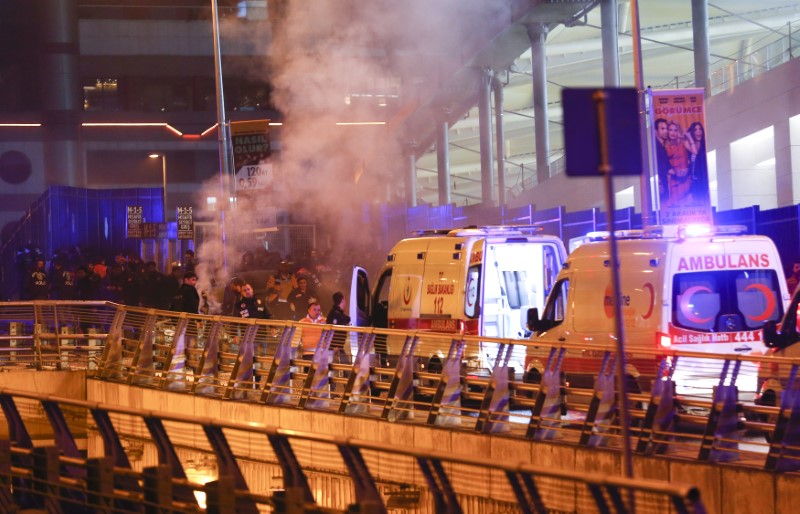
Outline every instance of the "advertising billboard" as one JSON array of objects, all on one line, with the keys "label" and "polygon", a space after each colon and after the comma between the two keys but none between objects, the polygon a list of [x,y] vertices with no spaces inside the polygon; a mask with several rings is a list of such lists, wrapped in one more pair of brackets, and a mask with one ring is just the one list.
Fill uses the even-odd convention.
[{"label": "advertising billboard", "polygon": [[660,224],[713,223],[710,200],[706,145],[704,93],[702,89],[649,90],[651,141],[653,152],[654,175],[657,179],[657,197]]},{"label": "advertising billboard", "polygon": [[268,160],[271,153],[269,134],[269,120],[254,120],[250,121],[231,122],[230,127],[235,173],[235,189],[238,194],[244,192],[260,193],[270,191],[272,187],[273,174],[272,165]]}]

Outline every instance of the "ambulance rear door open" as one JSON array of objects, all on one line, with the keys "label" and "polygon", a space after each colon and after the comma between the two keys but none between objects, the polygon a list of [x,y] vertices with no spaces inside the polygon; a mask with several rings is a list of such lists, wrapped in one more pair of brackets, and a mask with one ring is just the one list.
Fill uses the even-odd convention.
[{"label": "ambulance rear door open", "polygon": [[[365,327],[370,325],[371,295],[368,274],[364,268],[357,265],[353,267],[349,299],[349,314],[352,326]],[[349,348],[345,349],[346,353],[355,356],[358,350],[359,334],[351,332]]]},{"label": "ambulance rear door open", "polygon": [[[487,238],[479,257],[473,249],[468,270],[466,305],[467,316],[472,312],[471,288],[473,282],[480,284],[480,300],[477,305],[480,312],[480,335],[512,339],[526,339],[531,335],[526,326],[528,309],[536,307],[541,311],[565,257],[563,250],[553,241],[530,239],[523,237]],[[509,364],[518,373],[524,372],[526,348],[522,345],[515,345]],[[492,367],[498,349],[495,344],[483,343],[481,350],[482,367]]]},{"label": "ambulance rear door open", "polygon": [[[527,241],[524,237],[516,242],[505,237],[502,241],[487,240],[482,258],[483,262],[481,327],[480,333],[487,336],[516,339],[528,338],[529,334],[526,327],[527,313],[529,308],[535,307],[542,311],[547,296],[552,288],[564,257],[555,244],[538,241]],[[476,266],[471,258],[470,270],[474,270]]]}]

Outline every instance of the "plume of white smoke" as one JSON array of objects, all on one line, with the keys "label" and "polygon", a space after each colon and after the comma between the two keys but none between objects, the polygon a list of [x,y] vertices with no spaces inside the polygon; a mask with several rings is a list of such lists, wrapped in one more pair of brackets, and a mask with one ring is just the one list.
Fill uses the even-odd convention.
[{"label": "plume of white smoke", "polygon": [[[449,64],[461,62],[471,49],[472,36],[508,12],[508,1],[470,0],[287,0],[270,3],[272,26],[271,38],[259,34],[256,39],[271,40],[264,53],[269,55],[268,81],[273,85],[272,102],[284,117],[278,136],[280,148],[270,159],[276,173],[271,191],[255,198],[237,198],[235,225],[226,228],[244,233],[258,227],[250,226],[248,214],[270,207],[289,212],[293,222],[317,225],[317,242],[322,252],[348,254],[355,249],[380,251],[381,218],[374,213],[381,204],[403,209],[408,195],[404,188],[411,134],[398,133],[393,121],[408,112],[409,106],[418,105],[447,78]],[[209,264],[198,271],[200,289],[226,283],[230,275],[220,266],[221,240],[198,247],[198,259]],[[230,247],[225,250],[230,264],[247,248]],[[387,122],[381,125],[340,125],[344,122]],[[208,188],[219,192],[219,183],[212,181]],[[228,236],[228,243],[242,238]],[[253,72],[263,72],[259,65]]]}]

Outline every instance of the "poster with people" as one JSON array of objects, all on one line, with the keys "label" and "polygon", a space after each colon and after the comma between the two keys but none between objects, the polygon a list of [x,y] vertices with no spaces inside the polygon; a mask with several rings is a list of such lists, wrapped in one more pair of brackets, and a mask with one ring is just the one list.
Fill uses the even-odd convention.
[{"label": "poster with people", "polygon": [[261,194],[272,189],[273,172],[272,165],[268,160],[271,154],[269,132],[269,120],[251,120],[249,121],[231,122],[231,136],[235,173],[235,187],[237,194],[248,192]]},{"label": "poster with people", "polygon": [[699,88],[676,90],[649,90],[651,141],[653,149],[655,173],[657,180],[659,219],[661,224],[713,223],[709,190],[704,109],[704,90]]}]

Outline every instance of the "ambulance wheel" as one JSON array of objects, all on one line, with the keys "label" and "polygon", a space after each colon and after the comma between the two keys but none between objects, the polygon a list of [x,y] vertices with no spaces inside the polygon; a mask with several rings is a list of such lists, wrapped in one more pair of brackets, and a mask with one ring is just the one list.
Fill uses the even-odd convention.
[{"label": "ambulance wheel", "polygon": [[[523,383],[540,384],[542,379],[540,371],[535,368],[530,368],[523,376]],[[524,391],[523,393],[524,397],[531,398],[534,396],[533,391]]]},{"label": "ambulance wheel", "polygon": [[429,358],[427,366],[427,371],[431,373],[441,373],[443,369],[443,365],[441,359],[438,355],[434,355]]},{"label": "ambulance wheel", "polygon": [[[761,406],[774,407],[777,405],[777,396],[774,390],[766,390],[762,395],[757,404]],[[767,414],[754,414],[753,416],[755,421],[763,422],[767,423],[777,421]],[[767,434],[767,440],[769,443],[770,436],[771,435]]]},{"label": "ambulance wheel", "polygon": [[[432,355],[428,360],[425,371],[432,373],[437,373],[441,375],[443,369],[443,365],[441,359],[438,355]],[[424,385],[431,386],[436,386],[436,380],[424,381]]]},{"label": "ambulance wheel", "polygon": [[542,376],[539,370],[535,368],[530,368],[525,374],[523,378],[523,383],[530,383],[537,384],[541,383]]}]

